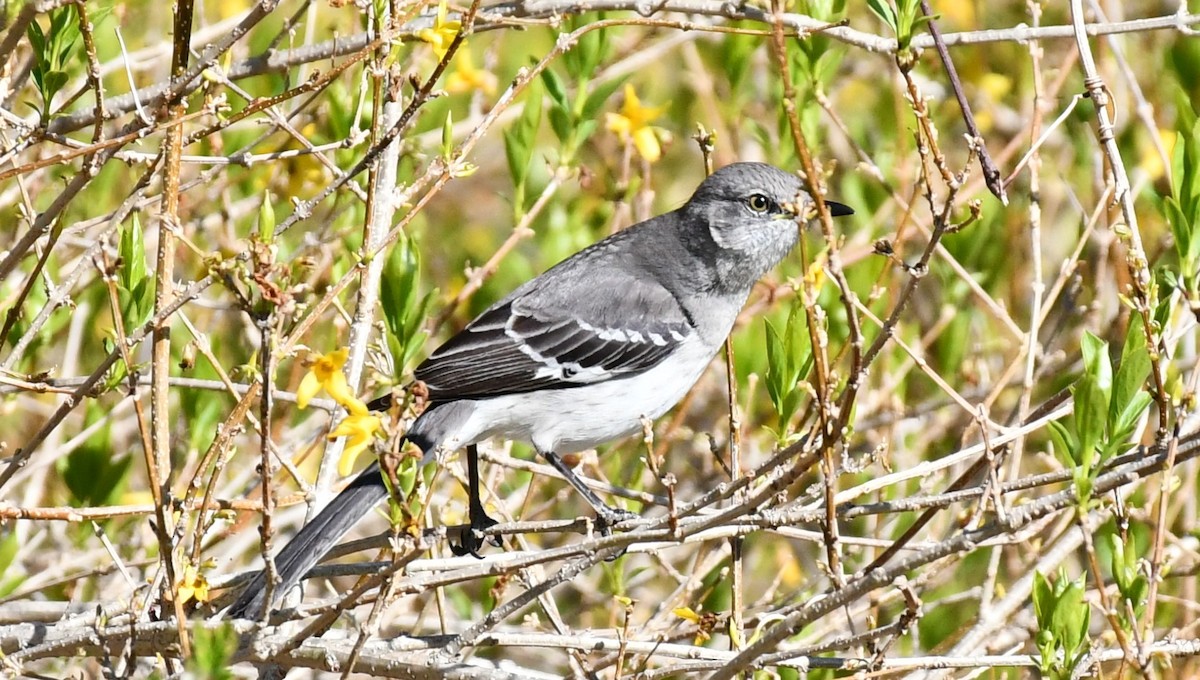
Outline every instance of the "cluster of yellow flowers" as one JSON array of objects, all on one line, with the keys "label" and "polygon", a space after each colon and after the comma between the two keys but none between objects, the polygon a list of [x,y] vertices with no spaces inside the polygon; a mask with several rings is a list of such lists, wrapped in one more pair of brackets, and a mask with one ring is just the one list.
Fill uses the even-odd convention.
[{"label": "cluster of yellow flowers", "polygon": [[339,474],[346,477],[352,471],[357,458],[371,443],[376,433],[382,430],[382,420],[369,411],[364,403],[351,392],[342,369],[348,357],[348,348],[341,348],[330,353],[315,356],[297,391],[297,406],[305,409],[313,397],[323,389],[333,399],[347,410],[348,414],[328,436],[330,441],[340,437],[349,437],[339,461]]},{"label": "cluster of yellow flowers", "polygon": [[[342,369],[348,358],[348,348],[342,348],[327,354],[319,354],[312,358],[309,368],[297,391],[297,405],[303,409],[323,389],[327,394],[348,411],[348,415],[327,435],[330,441],[340,437],[349,437],[339,461],[339,474],[346,477],[352,472],[358,456],[369,447],[376,434],[382,430],[382,420],[368,411],[366,405],[351,392],[346,378]],[[209,585],[201,569],[189,564],[185,566],[176,583],[176,596],[185,604],[191,600],[206,602],[210,601]]]}]

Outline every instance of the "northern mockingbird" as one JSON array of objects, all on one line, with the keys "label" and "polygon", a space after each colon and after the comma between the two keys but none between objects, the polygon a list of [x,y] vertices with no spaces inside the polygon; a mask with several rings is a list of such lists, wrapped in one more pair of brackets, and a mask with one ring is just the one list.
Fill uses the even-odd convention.
[{"label": "northern mockingbird", "polygon": [[[429,405],[405,436],[427,454],[467,447],[470,523],[455,554],[478,554],[481,530],[497,523],[485,514],[479,494],[477,442],[494,437],[530,443],[596,510],[601,531],[632,514],[606,505],[562,461],[559,454],[584,450],[641,431],[641,418],[657,418],[674,406],[697,381],[727,337],[755,282],[785,257],[798,240],[799,228],[811,217],[812,201],[797,177],[767,164],[746,162],[725,166],[703,181],[689,201],[676,210],[629,227],[573,255],[501,299],[437,349],[414,372],[428,388]],[[377,461],[365,470],[287,544],[274,560],[281,580],[274,593],[282,597],[361,517],[388,494]],[[230,611],[233,617],[260,616],[264,605],[264,573],[260,572],[248,585]],[[847,206],[826,201],[834,217],[853,213]]]}]

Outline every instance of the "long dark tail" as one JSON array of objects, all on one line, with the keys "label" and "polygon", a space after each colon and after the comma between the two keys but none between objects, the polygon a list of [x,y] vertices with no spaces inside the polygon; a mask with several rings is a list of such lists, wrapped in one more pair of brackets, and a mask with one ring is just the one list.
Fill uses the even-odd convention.
[{"label": "long dark tail", "polygon": [[[275,558],[275,564],[280,580],[274,591],[272,607],[368,512],[388,494],[377,460],[366,468],[279,552]],[[247,585],[227,613],[229,618],[260,618],[263,612],[266,592],[265,583],[265,570],[259,572]]]},{"label": "long dark tail", "polygon": [[[249,582],[226,615],[231,618],[260,618],[265,607],[273,606],[373,507],[388,495],[378,461],[365,469],[276,555],[275,562],[280,580],[275,589],[272,603],[265,602],[265,572],[260,572]],[[430,404],[403,437],[426,454],[421,463],[427,462],[439,442],[461,425],[473,410],[473,402],[456,401],[442,404]],[[366,405],[370,411],[388,410],[393,404],[393,395],[388,394],[371,401]]]}]

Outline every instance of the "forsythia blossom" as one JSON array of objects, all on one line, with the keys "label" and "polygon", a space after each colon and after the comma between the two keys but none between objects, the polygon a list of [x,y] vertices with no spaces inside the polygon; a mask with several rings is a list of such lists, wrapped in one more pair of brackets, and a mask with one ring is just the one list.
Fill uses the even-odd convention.
[{"label": "forsythia blossom", "polygon": [[476,67],[466,46],[461,46],[454,59],[455,69],[446,79],[446,90],[453,94],[465,93],[478,90],[487,95],[491,95],[495,93],[497,85],[497,76],[485,69]]},{"label": "forsythia blossom", "polygon": [[348,348],[343,348],[327,354],[317,355],[313,360],[297,391],[297,405],[302,409],[306,408],[313,397],[323,388],[335,401],[344,405],[349,401],[357,401],[356,397],[350,392],[347,381],[342,369],[348,358]]},{"label": "forsythia blossom", "polygon": [[349,437],[339,461],[339,473],[343,476],[349,475],[359,454],[369,447],[376,433],[382,429],[382,422],[380,418],[370,413],[365,404],[350,391],[347,380],[342,369],[348,358],[348,348],[343,348],[330,353],[316,356],[297,391],[297,404],[303,409],[322,388],[349,413],[328,436],[329,441],[342,437]]},{"label": "forsythia blossom", "polygon": [[665,134],[665,130],[649,124],[666,110],[666,105],[653,107],[643,106],[632,85],[626,84],[624,92],[624,103],[619,113],[606,113],[606,128],[618,135],[623,142],[632,143],[639,154],[648,162],[653,163],[661,158],[660,134]]},{"label": "forsythia blossom", "polygon": [[331,440],[345,436],[348,440],[344,447],[338,466],[339,474],[347,477],[353,470],[354,464],[360,453],[369,447],[376,432],[382,428],[381,418],[370,413],[362,402],[356,399],[354,403],[344,404],[350,413],[327,437]]},{"label": "forsythia blossom", "polygon": [[211,598],[209,591],[209,585],[204,575],[192,564],[185,567],[177,588],[177,596],[181,604],[186,604],[193,599],[201,603],[207,603]]},{"label": "forsythia blossom", "polygon": [[416,31],[416,37],[421,40],[430,44],[437,58],[442,59],[447,53],[452,42],[461,29],[461,21],[447,21],[447,0],[441,0],[433,27]]}]

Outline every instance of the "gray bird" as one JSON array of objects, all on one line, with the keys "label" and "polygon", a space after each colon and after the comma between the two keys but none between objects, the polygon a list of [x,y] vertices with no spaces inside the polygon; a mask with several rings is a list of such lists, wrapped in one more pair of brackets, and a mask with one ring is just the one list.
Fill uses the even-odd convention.
[{"label": "gray bird", "polygon": [[[437,349],[414,373],[428,387],[429,405],[405,436],[427,454],[466,447],[468,463],[469,527],[454,553],[479,555],[480,531],[497,523],[485,513],[480,499],[477,442],[494,437],[530,443],[595,509],[602,532],[633,514],[605,505],[560,458],[560,454],[585,450],[641,431],[641,418],[657,418],[674,406],[697,381],[727,337],[755,282],[784,258],[795,245],[812,201],[797,177],[767,164],[746,162],[725,166],[703,181],[689,201],[677,209],[625,229],[573,255],[501,299]],[[282,597],[359,519],[388,494],[377,462],[366,469],[287,544],[275,559],[280,582],[274,592]],[[259,617],[264,607],[265,574],[261,571],[246,587],[228,613],[233,617]],[[852,215],[850,207],[826,201],[833,216]],[[372,407],[386,408],[390,399],[372,401]]]}]

